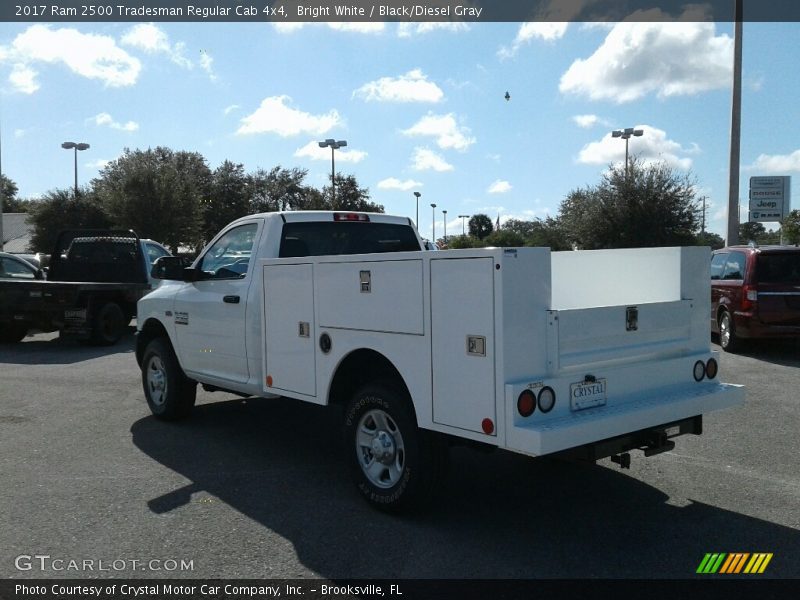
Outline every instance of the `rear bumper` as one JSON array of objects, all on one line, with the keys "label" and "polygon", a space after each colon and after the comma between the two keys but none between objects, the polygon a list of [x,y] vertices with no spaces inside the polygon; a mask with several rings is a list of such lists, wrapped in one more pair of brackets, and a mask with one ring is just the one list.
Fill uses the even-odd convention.
[{"label": "rear bumper", "polygon": [[753,313],[734,313],[734,320],[735,332],[738,337],[745,338],[765,338],[788,337],[800,337],[800,325],[778,325],[766,324],[759,320],[757,316]]},{"label": "rear bumper", "polygon": [[721,383],[698,386],[681,386],[649,396],[611,406],[604,406],[573,412],[565,416],[527,425],[516,424],[509,433],[508,440],[511,449],[530,454],[543,455],[562,451],[668,425],[716,410],[735,406],[744,403],[745,393],[743,386]]}]

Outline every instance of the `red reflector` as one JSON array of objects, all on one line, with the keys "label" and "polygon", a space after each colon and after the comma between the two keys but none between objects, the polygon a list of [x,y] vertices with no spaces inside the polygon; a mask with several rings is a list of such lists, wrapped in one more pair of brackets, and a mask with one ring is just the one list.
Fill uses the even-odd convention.
[{"label": "red reflector", "polygon": [[519,414],[523,417],[528,417],[534,412],[536,405],[536,397],[532,391],[526,389],[521,392],[518,398],[517,405]]},{"label": "red reflector", "polygon": [[748,285],[742,286],[741,310],[752,310],[758,298],[758,292],[756,287]]},{"label": "red reflector", "polygon": [[485,434],[492,434],[494,431],[494,425],[492,420],[488,418],[484,418],[482,422],[482,429]]},{"label": "red reflector", "polygon": [[717,376],[718,370],[718,363],[714,358],[710,358],[706,363],[706,374],[709,379],[713,379]]},{"label": "red reflector", "polygon": [[369,222],[370,220],[368,214],[358,213],[334,213],[334,221],[362,222]]},{"label": "red reflector", "polygon": [[268,387],[272,387],[273,383],[273,379],[271,375],[268,375],[266,378],[266,384]]}]

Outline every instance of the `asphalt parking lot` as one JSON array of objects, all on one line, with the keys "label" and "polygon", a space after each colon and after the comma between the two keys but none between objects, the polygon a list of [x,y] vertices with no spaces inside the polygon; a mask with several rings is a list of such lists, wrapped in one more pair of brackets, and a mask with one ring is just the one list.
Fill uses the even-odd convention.
[{"label": "asphalt parking lot", "polygon": [[291,401],[242,400],[229,395],[200,392],[194,417],[179,424],[165,424],[152,418],[143,399],[131,332],[117,347],[92,348],[61,340],[54,334],[36,334],[18,345],[0,345],[0,577],[375,578],[690,578],[706,552],[773,552],[765,577],[800,577],[800,474],[796,449],[800,422],[800,344],[762,343],[740,355],[723,355],[720,379],[749,387],[746,406],[708,415],[703,436],[682,436],[674,451],[647,459],[634,455],[631,469],[623,471],[609,461],[591,465],[458,448],[453,451],[450,471],[437,501],[425,514],[400,518],[374,512],[358,497],[348,478],[335,412]]}]

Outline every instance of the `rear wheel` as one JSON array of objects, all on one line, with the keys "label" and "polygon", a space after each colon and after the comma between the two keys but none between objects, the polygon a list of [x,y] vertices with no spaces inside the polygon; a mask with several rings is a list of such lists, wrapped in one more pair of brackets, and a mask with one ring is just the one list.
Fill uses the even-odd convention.
[{"label": "rear wheel", "polygon": [[345,412],[345,446],[355,483],[364,498],[374,507],[387,512],[398,512],[419,508],[430,499],[445,470],[448,450],[442,440],[430,432],[418,429],[410,399],[387,384],[370,384],[363,387],[354,395]]},{"label": "rear wheel", "polygon": [[124,333],[127,322],[125,315],[121,307],[116,302],[109,302],[102,306],[95,316],[93,321],[90,342],[96,345],[112,345],[118,342]]},{"label": "rear wheel", "polygon": [[142,376],[142,382],[146,399],[153,415],[162,420],[175,420],[188,416],[194,405],[196,397],[196,383],[185,376],[179,364],[169,341],[163,338],[156,338],[148,344],[143,355],[141,366]]},{"label": "rear wheel", "polygon": [[739,338],[737,338],[734,329],[733,320],[729,312],[725,310],[720,315],[718,324],[719,330],[719,341],[722,349],[729,352],[735,352],[740,348],[741,342]]},{"label": "rear wheel", "polygon": [[0,343],[15,343],[19,342],[27,335],[28,327],[24,323],[10,322],[12,323],[7,323],[0,327]]}]

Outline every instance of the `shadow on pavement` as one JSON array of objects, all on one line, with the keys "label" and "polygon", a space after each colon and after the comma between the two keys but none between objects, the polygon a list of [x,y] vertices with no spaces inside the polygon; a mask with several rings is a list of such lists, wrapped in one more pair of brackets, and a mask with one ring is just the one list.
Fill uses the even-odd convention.
[{"label": "shadow on pavement", "polygon": [[0,363],[23,365],[37,365],[41,364],[56,365],[73,364],[112,354],[133,353],[135,346],[135,327],[129,327],[119,342],[111,346],[94,346],[85,344],[73,339],[62,338],[55,334],[37,334],[27,337],[21,342],[14,344],[0,344]]},{"label": "shadow on pavement", "polygon": [[180,509],[197,492],[209,493],[292,543],[303,565],[326,578],[483,578],[692,577],[705,552],[774,552],[768,573],[772,577],[796,577],[800,531],[698,502],[673,507],[664,493],[630,476],[604,467],[544,459],[536,460],[505,452],[483,453],[464,448],[453,448],[450,471],[434,504],[422,515],[395,517],[376,512],[359,498],[349,479],[336,411],[281,398],[277,400],[235,400],[198,406],[190,420],[171,425],[147,416],[132,425],[133,442],[142,452],[193,482],[148,501],[148,508],[157,515]]},{"label": "shadow on pavement", "polygon": [[740,350],[738,348],[735,354],[774,364],[783,366],[796,367],[800,367],[800,338],[781,338],[779,339],[757,339],[744,341]]}]

